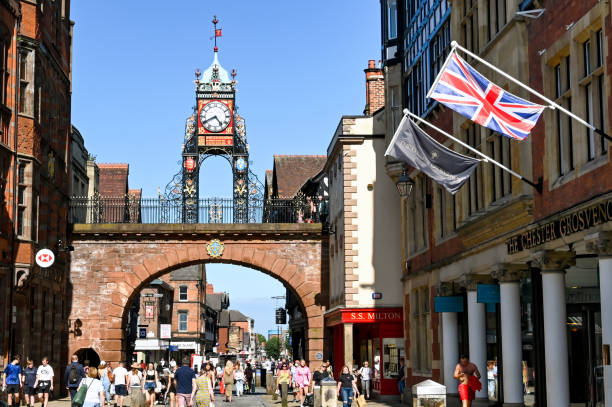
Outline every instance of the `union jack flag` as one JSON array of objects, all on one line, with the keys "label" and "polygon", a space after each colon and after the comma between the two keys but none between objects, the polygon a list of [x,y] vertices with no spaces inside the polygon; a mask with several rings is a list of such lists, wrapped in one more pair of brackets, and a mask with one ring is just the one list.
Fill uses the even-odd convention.
[{"label": "union jack flag", "polygon": [[525,139],[536,124],[545,107],[525,100],[505,91],[484,77],[453,51],[446,66],[439,76],[437,81],[433,84],[428,96],[436,100],[475,122],[514,139],[521,140]]}]

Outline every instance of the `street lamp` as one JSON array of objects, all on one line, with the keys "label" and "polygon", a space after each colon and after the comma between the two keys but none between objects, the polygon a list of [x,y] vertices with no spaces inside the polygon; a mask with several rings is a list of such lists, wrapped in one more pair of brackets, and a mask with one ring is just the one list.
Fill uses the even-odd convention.
[{"label": "street lamp", "polygon": [[405,198],[409,196],[411,192],[414,185],[414,181],[407,175],[405,170],[403,170],[402,174],[396,182],[396,186],[401,198]]}]

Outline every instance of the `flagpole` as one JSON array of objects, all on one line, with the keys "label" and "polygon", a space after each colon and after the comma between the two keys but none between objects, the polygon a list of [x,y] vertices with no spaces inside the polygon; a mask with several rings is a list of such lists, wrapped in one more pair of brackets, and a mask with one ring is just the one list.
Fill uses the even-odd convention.
[{"label": "flagpole", "polygon": [[[488,62],[460,45],[456,41],[452,41],[451,44],[452,49],[448,59],[452,56],[452,55],[458,48],[466,54],[479,61],[488,67],[519,86],[524,89],[548,103],[550,108],[557,109],[594,131],[601,136],[611,141],[612,141],[612,137],[604,132],[602,129],[599,129],[594,126],[570,111],[561,106],[508,74]],[[433,85],[427,96],[428,98],[433,89]]]},{"label": "flagpole", "polygon": [[405,120],[407,115],[437,131],[452,140],[463,146],[483,158],[485,162],[489,162],[497,166],[524,182],[535,188],[540,194],[542,191],[542,184],[540,180],[537,184],[519,174],[471,146],[465,143],[443,130],[432,124],[406,109],[403,110]]}]

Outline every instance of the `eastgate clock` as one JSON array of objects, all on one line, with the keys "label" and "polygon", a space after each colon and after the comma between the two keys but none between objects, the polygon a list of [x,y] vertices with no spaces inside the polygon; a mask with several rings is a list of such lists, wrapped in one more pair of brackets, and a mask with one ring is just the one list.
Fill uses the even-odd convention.
[{"label": "eastgate clock", "polygon": [[203,107],[200,112],[200,122],[205,129],[211,132],[220,132],[227,128],[231,121],[231,111],[227,105],[218,101],[212,101]]}]

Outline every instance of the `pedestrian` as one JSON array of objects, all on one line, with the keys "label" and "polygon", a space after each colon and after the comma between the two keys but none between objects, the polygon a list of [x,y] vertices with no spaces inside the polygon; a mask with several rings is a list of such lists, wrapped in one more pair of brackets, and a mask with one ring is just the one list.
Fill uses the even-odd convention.
[{"label": "pedestrian", "polygon": [[157,363],[156,369],[158,373],[160,376],[164,373],[165,365],[165,361],[163,357],[162,357],[158,364]]},{"label": "pedestrian", "polygon": [[140,370],[143,374],[146,369],[146,365],[143,359],[142,361],[141,359],[140,364]]},{"label": "pedestrian", "polygon": [[77,393],[79,388],[84,385],[87,386],[86,394],[84,400],[82,407],[99,407],[104,405],[105,393],[102,381],[98,379],[98,369],[95,367],[89,367],[87,377],[81,380],[80,384],[77,389]]},{"label": "pedestrian", "polygon": [[97,370],[105,393],[105,404],[110,404],[111,399],[110,392],[111,382],[112,371],[110,371],[108,366],[104,360],[101,360]]},{"label": "pedestrian", "polygon": [[234,381],[236,388],[236,396],[239,397],[243,395],[244,391],[244,386],[245,376],[243,368],[242,370],[242,366],[238,361],[234,372]]},{"label": "pedestrian", "polygon": [[189,358],[184,358],[179,368],[175,371],[174,380],[177,393],[176,397],[178,402],[178,407],[192,406],[192,393],[195,386],[196,378],[194,371],[189,366]]},{"label": "pedestrian", "polygon": [[124,362],[120,361],[117,367],[113,371],[114,380],[115,396],[115,406],[123,407],[125,398],[128,394],[127,389],[128,382],[126,380],[128,373],[124,366]]},{"label": "pedestrian", "polygon": [[463,407],[471,407],[473,401],[475,397],[475,392],[481,389],[482,387],[479,380],[481,376],[476,365],[470,362],[468,357],[465,355],[461,355],[460,361],[456,366],[454,374],[454,378],[460,381],[458,388],[460,398]]},{"label": "pedestrian", "polygon": [[315,385],[320,386],[322,380],[328,378],[329,376],[328,371],[327,373],[326,367],[324,363],[322,363],[317,371],[314,372],[313,376],[313,380]]},{"label": "pedestrian", "polygon": [[331,366],[330,360],[327,360],[326,363],[326,369],[329,375],[329,377],[333,378],[334,377],[332,365]]},{"label": "pedestrian", "polygon": [[19,405],[19,398],[20,390],[22,387],[22,369],[20,365],[21,356],[17,353],[6,367],[3,374],[3,391],[7,391],[8,406],[13,406],[13,400],[18,407]]},{"label": "pedestrian", "polygon": [[66,384],[66,388],[70,395],[71,400],[73,400],[75,395],[76,395],[76,391],[80,384],[81,379],[86,377],[86,375],[83,367],[78,361],[78,357],[75,353],[71,357],[71,363],[67,366],[65,371],[64,380]]},{"label": "pedestrian", "polygon": [[23,381],[24,393],[27,405],[30,407],[34,407],[35,402],[36,390],[35,384],[36,382],[37,369],[34,366],[34,361],[28,358],[26,367],[23,371]]},{"label": "pedestrian", "polygon": [[295,402],[297,401],[298,387],[295,382],[295,373],[297,369],[299,366],[299,361],[295,361],[295,362],[291,364],[290,372],[291,374],[291,382],[289,390],[290,390],[293,395],[293,400],[291,401]]},{"label": "pedestrian", "polygon": [[281,398],[282,407],[287,407],[288,403],[288,396],[289,386],[291,382],[291,373],[286,363],[283,363],[280,367],[281,370],[277,376],[277,381],[276,386],[278,391],[280,392]]},{"label": "pedestrian", "polygon": [[245,372],[245,383],[247,384],[247,388],[246,389],[247,393],[254,393],[254,385],[253,381],[254,373],[251,363],[247,363],[247,364],[244,374]]},{"label": "pedestrian", "polygon": [[214,404],[214,391],[212,379],[212,366],[210,363],[206,363],[202,370],[200,375],[195,381],[195,386],[193,386],[192,393],[191,395],[197,407],[210,407],[212,402]]},{"label": "pedestrian", "polygon": [[177,369],[176,365],[177,364],[172,361],[170,363],[170,372],[168,376],[168,384],[167,395],[169,396],[170,402],[170,407],[177,407],[176,404],[176,389],[175,376],[175,372]]},{"label": "pedestrian", "polygon": [[143,376],[145,379],[142,387],[146,397],[147,402],[150,407],[154,407],[156,398],[155,390],[159,381],[158,375],[153,363],[149,362]]},{"label": "pedestrian", "polygon": [[355,376],[352,375],[348,366],[345,365],[342,369],[341,374],[338,380],[338,394],[342,399],[343,403],[343,407],[350,407],[354,397],[359,397],[359,392],[357,388],[357,382]]},{"label": "pedestrian", "polygon": [[405,382],[405,363],[403,357],[401,360],[400,358],[399,375],[397,379],[398,381],[398,388],[400,395],[400,402],[402,399],[406,383]]},{"label": "pedestrian", "polygon": [[490,400],[495,400],[496,389],[497,371],[497,367],[494,360],[489,360],[487,363],[487,367],[488,395]]},{"label": "pedestrian", "polygon": [[300,407],[303,407],[304,399],[308,392],[308,390],[312,380],[312,376],[311,372],[303,358],[300,362],[300,366],[295,370],[294,385],[298,387],[298,392],[300,400]]},{"label": "pedestrian", "polygon": [[360,374],[361,380],[362,394],[364,394],[366,399],[370,399],[371,384],[372,372],[369,366],[369,362],[366,360],[363,364],[359,371],[359,376]]},{"label": "pedestrian", "polygon": [[231,360],[227,360],[226,363],[223,375],[223,379],[225,390],[225,400],[231,403],[232,402],[233,380],[233,374],[234,370],[233,368],[233,364]]},{"label": "pedestrian", "polygon": [[[42,364],[38,367],[37,372],[36,381],[34,387],[38,389],[38,398],[42,403],[43,407],[47,407],[49,399],[49,393],[53,391],[53,387],[54,373],[53,368],[49,365],[47,356],[44,356],[41,361]],[[71,393],[71,400],[73,396]],[[75,392],[76,394],[76,387]]]},{"label": "pedestrian", "polygon": [[219,383],[219,386],[221,386],[221,382],[223,381],[223,367],[220,365],[222,364],[217,364],[216,369],[216,377]]},{"label": "pedestrian", "polygon": [[132,363],[130,371],[126,377],[126,382],[127,390],[129,397],[129,401],[130,407],[141,407],[144,403],[144,396],[142,388],[142,375],[139,370],[140,366],[136,363]]}]

